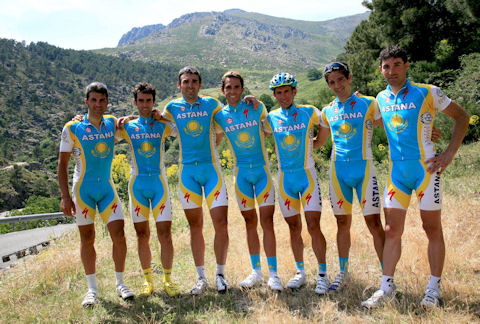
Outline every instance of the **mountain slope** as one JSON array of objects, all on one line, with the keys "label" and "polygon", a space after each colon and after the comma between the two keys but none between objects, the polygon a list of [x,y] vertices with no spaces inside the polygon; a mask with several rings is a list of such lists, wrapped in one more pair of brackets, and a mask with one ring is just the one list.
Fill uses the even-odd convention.
[{"label": "mountain slope", "polygon": [[119,44],[127,44],[113,49],[102,49],[97,52],[138,60],[179,63],[185,65],[212,66],[228,68],[240,68],[252,70],[278,70],[287,69],[298,73],[324,64],[343,51],[343,46],[356,26],[370,14],[368,13],[339,18],[322,22],[310,22],[276,17],[234,9],[221,12],[205,12],[188,14],[176,19],[164,28],[152,28],[152,25],[132,30],[123,36]]}]

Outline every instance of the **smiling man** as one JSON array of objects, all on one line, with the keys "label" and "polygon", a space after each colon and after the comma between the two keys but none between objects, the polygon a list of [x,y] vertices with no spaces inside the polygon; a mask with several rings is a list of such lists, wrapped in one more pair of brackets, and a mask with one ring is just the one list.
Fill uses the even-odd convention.
[{"label": "smiling man", "polygon": [[264,128],[268,112],[262,103],[259,109],[254,109],[253,104],[248,104],[241,100],[244,89],[244,79],[238,72],[229,71],[222,76],[222,92],[226,97],[228,105],[215,114],[215,124],[218,130],[218,143],[225,133],[232,150],[234,159],[235,189],[239,208],[244,218],[247,232],[247,243],[253,272],[238,284],[244,288],[249,288],[263,283],[260,258],[260,244],[257,230],[258,220],[255,205],[255,196],[259,207],[260,221],[263,231],[263,242],[270,274],[267,284],[270,290],[282,291],[283,287],[277,273],[276,243],[273,222],[275,199],[274,187],[268,165],[268,160],[264,140]]},{"label": "smiling man", "polygon": [[297,92],[297,82],[292,74],[282,72],[274,76],[270,82],[270,88],[281,108],[269,113],[267,127],[268,132],[273,133],[275,141],[279,168],[278,178],[279,194],[279,202],[282,213],[290,231],[290,242],[296,264],[297,274],[288,282],[287,287],[291,289],[298,289],[306,284],[306,276],[303,257],[304,247],[302,236],[302,222],[300,213],[301,205],[303,206],[307,227],[312,240],[312,247],[318,262],[318,274],[315,292],[321,295],[328,291],[329,285],[326,270],[326,242],[320,228],[321,206],[321,196],[312,153],[313,147],[314,126],[319,124],[320,112],[316,107],[307,105],[296,105],[293,100]]},{"label": "smiling man", "polygon": [[214,245],[214,250],[217,262],[216,279],[217,290],[222,293],[227,291],[229,286],[224,276],[228,245],[227,215],[228,207],[227,193],[218,160],[215,144],[215,133],[213,120],[214,114],[221,109],[220,102],[212,97],[202,97],[198,95],[201,85],[201,74],[196,68],[187,66],[179,70],[177,87],[182,92],[182,98],[171,101],[166,106],[162,115],[166,119],[175,123],[178,133],[180,145],[180,158],[179,197],[190,227],[191,248],[198,277],[194,286],[190,291],[192,295],[201,294],[208,286],[204,266],[205,244],[203,234],[203,217],[202,202],[204,193],[215,230]]},{"label": "smiling man", "polygon": [[[380,288],[367,300],[362,302],[362,306],[370,308],[379,306],[386,301],[394,298],[396,287],[393,280],[395,269],[401,254],[401,241],[408,207],[413,189],[416,193],[423,227],[428,239],[428,256],[431,275],[421,305],[428,307],[441,305],[440,283],[445,257],[445,248],[441,220],[442,192],[440,175],[452,161],[461,144],[468,126],[469,117],[465,110],[450,99],[437,87],[432,85],[415,83],[406,78],[409,64],[405,50],[396,45],[388,47],[381,51],[379,69],[388,83],[387,89],[378,94],[379,112],[376,118],[382,118],[389,143],[390,155],[390,168],[383,198],[385,217],[385,242],[383,254],[383,274]],[[434,119],[437,110],[454,119],[454,126],[449,144],[443,153],[436,154],[431,138]]]},{"label": "smiling man", "polygon": [[130,211],[137,236],[139,258],[145,279],[141,294],[148,296],[154,291],[154,284],[152,276],[151,263],[152,256],[149,244],[150,233],[148,220],[151,209],[157,232],[157,236],[161,245],[161,261],[163,268],[163,286],[166,293],[170,296],[175,296],[179,293],[177,285],[171,281],[171,276],[174,252],[171,234],[172,214],[170,197],[164,164],[164,144],[167,137],[176,135],[176,129],[172,123],[164,121],[157,121],[152,118],[152,110],[156,102],[156,89],[149,83],[143,82],[136,85],[133,92],[134,98],[133,103],[138,109],[140,115],[138,119],[127,122],[120,131],[120,136],[128,142],[132,156],[131,178],[129,182],[129,191]]},{"label": "smiling man", "polygon": [[[104,114],[108,105],[108,89],[103,83],[93,82],[85,89],[85,101],[88,111],[82,121],[72,121],[66,124],[62,132],[58,164],[58,179],[61,192],[61,208],[65,215],[75,217],[80,235],[80,253],[88,284],[88,291],[82,303],[84,307],[91,306],[98,302],[97,296],[98,290],[96,275],[96,252],[94,247],[95,235],[94,220],[97,208],[103,221],[107,226],[113,243],[112,252],[116,274],[116,291],[125,300],[133,299],[134,295],[123,281],[123,274],[127,249],[124,232],[124,215],[111,175],[116,126],[116,120],[113,116]],[[70,195],[68,183],[68,165],[72,152],[76,162],[73,178],[72,196]]]}]

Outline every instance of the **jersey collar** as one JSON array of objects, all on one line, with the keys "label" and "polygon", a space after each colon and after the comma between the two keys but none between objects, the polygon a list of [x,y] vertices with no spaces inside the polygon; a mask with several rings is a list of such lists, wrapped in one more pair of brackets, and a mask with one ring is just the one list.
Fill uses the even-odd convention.
[{"label": "jersey collar", "polygon": [[247,106],[243,100],[240,100],[238,104],[235,106],[228,104],[227,107],[228,110],[234,112],[236,112],[244,108],[244,106]]},{"label": "jersey collar", "polygon": [[[403,87],[401,88],[397,94],[398,96],[401,93],[406,91],[411,85],[410,79],[408,78],[407,78],[405,83]],[[387,85],[387,86],[386,90],[392,95],[393,93],[390,85]]]},{"label": "jersey collar", "polygon": [[193,104],[191,104],[182,97],[181,100],[181,102],[191,109],[196,108],[194,107],[199,108],[201,103],[201,98],[199,95],[197,99]]},{"label": "jersey collar", "polygon": [[335,103],[340,107],[345,106],[350,102],[355,100],[356,98],[355,94],[352,92],[353,93],[349,96],[345,102],[346,103],[342,103],[338,97],[335,98]]},{"label": "jersey collar", "polygon": [[150,116],[147,118],[141,116],[140,115],[138,119],[139,123],[144,124],[148,124],[152,122],[153,122],[153,118],[154,117]]},{"label": "jersey collar", "polygon": [[[83,122],[87,125],[89,125],[95,128],[97,128],[88,120],[87,115],[88,117],[88,113],[87,112],[84,116]],[[105,120],[103,115],[101,121],[100,126],[105,126]]]},{"label": "jersey collar", "polygon": [[287,117],[293,115],[298,109],[295,103],[293,103],[291,107],[284,109],[286,108],[281,108],[282,111]]}]

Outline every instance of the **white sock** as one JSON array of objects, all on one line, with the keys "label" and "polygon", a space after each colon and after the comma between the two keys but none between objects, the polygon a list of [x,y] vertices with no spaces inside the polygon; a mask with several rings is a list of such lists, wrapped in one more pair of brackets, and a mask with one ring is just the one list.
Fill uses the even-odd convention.
[{"label": "white sock", "polygon": [[270,277],[273,277],[277,275],[277,271],[270,270],[269,273],[270,271]]},{"label": "white sock", "polygon": [[87,275],[86,274],[88,289],[89,291],[98,292],[98,288],[97,284],[96,275],[95,273]]},{"label": "white sock", "polygon": [[123,272],[115,272],[116,280],[116,286],[122,285],[124,284],[123,279]]},{"label": "white sock", "polygon": [[225,265],[221,265],[217,264],[216,267],[216,272],[217,276],[219,274],[224,275],[225,267]]},{"label": "white sock", "polygon": [[197,274],[199,278],[205,278],[205,269],[204,265],[200,266],[196,266],[196,268]]},{"label": "white sock", "polygon": [[390,276],[382,275],[382,278],[381,285],[380,289],[388,293],[389,293],[393,290],[394,286],[394,278]]},{"label": "white sock", "polygon": [[430,276],[430,280],[427,286],[427,289],[432,289],[437,291],[438,292],[440,291],[440,287],[441,277],[437,277],[432,275]]},{"label": "white sock", "polygon": [[262,271],[261,269],[254,269],[254,270],[259,276],[263,276]]}]

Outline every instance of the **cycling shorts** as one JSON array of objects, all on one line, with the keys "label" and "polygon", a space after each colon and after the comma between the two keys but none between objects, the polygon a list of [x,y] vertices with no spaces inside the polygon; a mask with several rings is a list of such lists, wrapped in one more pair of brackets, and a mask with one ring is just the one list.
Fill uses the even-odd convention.
[{"label": "cycling shorts", "polygon": [[357,160],[355,161],[331,161],[330,170],[330,200],[333,211],[335,215],[341,215],[352,214],[353,193],[353,189],[355,189],[364,216],[380,213],[380,196],[378,184],[373,164],[371,160]]},{"label": "cycling shorts", "polygon": [[171,202],[168,187],[168,183],[165,177],[165,173],[161,173],[163,174],[141,175],[132,176],[129,183],[130,212],[134,223],[143,222],[147,221],[150,213],[150,207],[152,210],[152,215],[156,222],[165,221],[171,221],[172,219]]},{"label": "cycling shorts", "polygon": [[275,194],[273,182],[269,171],[266,165],[253,167],[245,166],[235,166],[235,187],[237,200],[240,210],[243,211],[250,210],[255,208],[255,198],[256,196],[259,207],[275,205]]},{"label": "cycling shorts", "polygon": [[72,199],[75,205],[76,211],[75,216],[77,225],[79,226],[93,224],[97,208],[102,219],[105,224],[117,220],[124,220],[124,215],[123,210],[116,191],[112,180],[84,180],[81,182],[74,183]]},{"label": "cycling shorts", "polygon": [[282,213],[285,218],[300,214],[300,205],[303,205],[304,212],[311,211],[321,212],[322,208],[321,195],[315,168],[284,171],[280,171],[278,176],[279,190],[279,202]]},{"label": "cycling shorts", "polygon": [[408,209],[412,190],[416,191],[417,198],[421,210],[440,210],[442,203],[442,191],[440,175],[436,174],[431,174],[427,171],[428,167],[422,160],[395,160],[390,162],[390,166],[389,175],[385,189],[383,200],[384,208],[389,208]]},{"label": "cycling shorts", "polygon": [[206,198],[208,208],[210,209],[221,206],[228,206],[227,190],[221,173],[220,168],[217,164],[207,162],[197,163],[180,164],[179,198],[184,209],[202,208],[202,186],[203,188],[203,192]]}]

